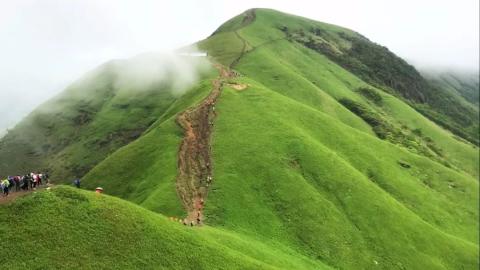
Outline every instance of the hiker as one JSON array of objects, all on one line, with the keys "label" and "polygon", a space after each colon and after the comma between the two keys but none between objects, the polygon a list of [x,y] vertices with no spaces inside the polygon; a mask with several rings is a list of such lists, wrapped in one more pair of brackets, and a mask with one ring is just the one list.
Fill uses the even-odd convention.
[{"label": "hiker", "polygon": [[19,191],[20,189],[20,181],[21,177],[19,176],[14,176],[15,190],[15,191]]},{"label": "hiker", "polygon": [[200,224],[201,222],[201,213],[199,210],[197,213],[197,224]]},{"label": "hiker", "polygon": [[7,178],[9,182],[9,186],[12,187],[15,185],[14,177],[12,176],[8,176]]},{"label": "hiker", "polygon": [[212,181],[212,176],[208,176],[207,179],[207,187],[209,187],[211,185]]},{"label": "hiker", "polygon": [[9,194],[9,189],[10,183],[8,179],[4,179],[2,182],[3,190],[3,194],[6,196],[10,195]]},{"label": "hiker", "polygon": [[37,184],[37,181],[34,173],[32,173],[34,172],[30,173],[30,177],[31,189],[32,189],[36,188]]},{"label": "hiker", "polygon": [[48,185],[49,183],[49,174],[47,173],[44,174],[45,183]]},{"label": "hiker", "polygon": [[28,180],[30,187],[30,189],[33,189],[35,186],[35,182],[33,178],[33,174],[29,174],[31,175],[28,175]]},{"label": "hiker", "polygon": [[73,184],[78,188],[80,188],[81,180],[77,178],[77,179],[74,180]]},{"label": "hiker", "polygon": [[26,175],[21,178],[21,187],[24,191],[28,191],[30,183],[28,175]]},{"label": "hiker", "polygon": [[9,176],[5,179],[0,179],[0,190],[3,194],[8,195],[12,191],[18,192],[22,190],[24,191],[28,191],[30,186],[31,189],[35,189],[44,183],[48,183],[49,177],[47,173],[36,173],[32,172],[24,175],[19,175]]},{"label": "hiker", "polygon": [[38,186],[42,185],[42,179],[43,175],[41,174],[36,173],[38,174],[36,174],[37,180],[37,184]]}]

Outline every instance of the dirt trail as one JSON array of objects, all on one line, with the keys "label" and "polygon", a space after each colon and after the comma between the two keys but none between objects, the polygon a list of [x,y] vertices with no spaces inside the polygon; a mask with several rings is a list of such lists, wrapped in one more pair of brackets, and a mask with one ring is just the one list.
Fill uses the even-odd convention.
[{"label": "dirt trail", "polygon": [[224,81],[237,75],[225,67],[218,64],[214,66],[219,70],[219,75],[212,83],[212,90],[208,96],[198,105],[183,112],[177,118],[177,122],[184,130],[184,137],[181,144],[178,155],[178,172],[176,186],[177,192],[181,199],[188,214],[186,220],[189,225],[192,221],[197,224],[197,219],[203,220],[203,208],[208,192],[208,188],[213,181],[210,138],[213,128],[213,122],[216,115],[215,108],[216,101],[220,95]]},{"label": "dirt trail", "polygon": [[242,43],[242,48],[240,53],[238,57],[231,63],[229,67],[232,68],[237,65],[240,60],[247,52],[247,48],[248,44],[246,40],[236,31],[234,31],[234,33],[237,37]]},{"label": "dirt trail", "polygon": [[0,194],[0,205],[5,204],[6,204],[15,200],[20,197],[24,196],[33,192],[39,191],[49,187],[51,187],[54,185],[50,184],[46,184],[39,187],[34,190],[30,188],[28,191],[22,191],[24,190],[17,191],[13,191],[11,190],[8,196],[4,196],[2,192],[2,194]]}]

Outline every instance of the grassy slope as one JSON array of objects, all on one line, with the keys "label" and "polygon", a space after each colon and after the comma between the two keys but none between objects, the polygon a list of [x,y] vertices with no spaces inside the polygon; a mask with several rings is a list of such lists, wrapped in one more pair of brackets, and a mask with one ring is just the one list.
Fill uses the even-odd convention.
[{"label": "grassy slope", "polygon": [[[313,22],[293,16],[286,16],[270,10],[257,10],[259,14],[255,23],[236,31],[250,44],[256,48],[245,55],[238,68],[241,72],[280,93],[315,108],[332,116],[353,127],[366,131],[367,128],[357,121],[356,116],[349,113],[344,113],[345,108],[341,107],[334,101],[346,97],[353,100],[362,101],[369,107],[376,109],[374,105],[366,103],[364,98],[354,90],[367,85],[367,84],[330,61],[325,57],[317,53],[286,41],[282,32],[274,27],[279,21],[291,28],[300,27],[308,28]],[[477,177],[479,160],[478,148],[457,140],[451,133],[439,127],[396,98],[383,92],[379,92],[386,100],[387,105],[382,108],[394,124],[407,126],[411,130],[420,128],[425,135],[433,139],[436,144],[444,151],[445,158],[454,165]],[[319,25],[331,31],[350,33],[346,29],[314,22]],[[258,35],[267,31],[270,35]],[[282,16],[281,21],[277,16]]]},{"label": "grassy slope", "polygon": [[164,217],[127,202],[106,195],[98,196],[93,193],[66,187],[57,187],[52,190],[39,192],[17,200],[13,204],[0,206],[0,231],[2,238],[1,253],[8,256],[2,256],[2,268],[11,269],[226,269],[312,269],[331,269],[321,263],[313,261],[281,245],[268,245],[248,237],[223,230],[210,227],[195,228],[185,227]]},{"label": "grassy slope", "polygon": [[136,87],[122,82],[123,69],[138,65],[136,57],[129,60],[113,61],[101,66],[76,82],[61,94],[42,105],[21,122],[4,138],[0,142],[0,174],[9,175],[24,173],[33,170],[49,170],[59,183],[72,181],[73,177],[81,177],[93,167],[111,153],[141,136],[143,132],[163,114],[179,97],[171,91],[172,87],[170,80],[155,81]]},{"label": "grassy slope", "polygon": [[479,75],[478,71],[476,72],[439,72],[427,70],[424,70],[424,76],[437,86],[443,88],[452,93],[456,93],[457,95],[461,95],[464,99],[472,104],[476,107],[478,112],[479,100],[479,96],[480,92],[479,90],[480,84],[479,80]]},{"label": "grassy slope", "polygon": [[176,123],[175,118],[176,114],[195,104],[208,94],[211,89],[211,83],[209,79],[200,82],[198,87],[192,89],[184,96],[171,106],[167,112],[150,128],[146,134],[134,142],[117,151],[85,176],[82,183],[89,188],[94,188],[100,184],[108,193],[131,200],[150,209],[172,216],[179,216],[183,214],[183,210],[175,189],[177,154],[180,142],[183,136],[182,130]]},{"label": "grassy slope", "polygon": [[[474,254],[478,251],[478,183],[474,177],[478,176],[478,148],[453,139],[452,135],[437,126],[394,97],[385,94],[387,112],[390,117],[413,129],[420,128],[440,145],[445,152],[448,160],[464,170],[456,172],[428,159],[417,156],[341,125],[322,113],[326,113],[361,131],[365,131],[352,120],[338,115],[315,103],[321,90],[336,99],[347,96],[356,100],[362,99],[353,90],[364,83],[322,57],[293,46],[274,34],[274,30],[266,31],[258,20],[269,18],[262,14],[254,24],[236,31],[254,47],[259,46],[243,57],[236,68],[247,76],[261,83],[245,81],[254,87],[249,90],[236,94],[227,92],[222,96],[214,146],[217,182],[207,204],[212,222],[235,229],[257,233],[265,238],[294,243],[313,252],[313,256],[319,256],[333,265],[350,268],[361,262],[361,268],[372,267],[373,259],[389,267],[454,269],[462,265],[473,268],[478,262]],[[435,247],[450,245],[460,257],[449,256],[448,249],[439,250]],[[412,165],[412,169],[403,169],[397,162],[406,160]],[[308,110],[297,103],[292,104],[292,99],[316,110]],[[282,25],[291,23],[282,16]],[[283,97],[274,95],[268,91],[279,92]]]},{"label": "grassy slope", "polygon": [[[401,265],[407,269],[455,269],[461,266],[474,267],[478,262],[476,257],[478,237],[478,181],[466,175],[457,173],[427,159],[417,156],[344,125],[323,114],[285,98],[249,80],[251,88],[240,93],[229,90],[224,93],[218,106],[219,116],[216,127],[214,149],[215,171],[215,183],[207,204],[209,222],[237,231],[248,232],[269,241],[279,241],[296,247],[313,257],[320,258],[334,266],[348,269],[369,268],[374,267],[374,260],[389,269]],[[410,169],[403,168],[397,163],[400,159],[412,165]],[[449,181],[455,181],[456,189],[448,188]]]},{"label": "grassy slope", "polygon": [[[367,85],[366,84],[320,55],[302,48],[298,48],[285,41],[280,41],[264,46],[245,56],[238,67],[244,74],[255,79],[273,90],[310,106],[320,111],[325,112],[347,124],[360,130],[369,132],[364,122],[359,123],[357,117],[349,112],[345,113],[345,108],[339,106],[335,101],[342,98],[348,98],[362,102],[367,106],[375,108],[375,104],[368,104],[363,97],[354,90]],[[386,93],[378,92],[382,97],[385,103],[382,109],[393,123],[407,126],[410,130],[421,129],[424,134],[432,138],[437,145],[444,151],[446,159],[456,166],[475,176],[478,176],[478,148],[466,143],[459,141],[449,132],[439,127],[429,120],[398,99]],[[323,100],[315,104],[313,103],[318,100]],[[323,99],[318,98],[320,95]]]},{"label": "grassy slope", "polygon": [[[416,70],[384,48],[371,42],[350,30],[290,15],[283,14],[270,10],[257,10],[257,20],[253,24],[243,28],[226,24],[220,28],[224,34],[234,29],[247,40],[251,47],[256,48],[268,44],[273,41],[289,39],[289,43],[299,45],[304,48],[309,45],[301,45],[302,40],[312,38],[323,41],[323,46],[317,45],[325,49],[318,49],[328,57],[334,60],[361,77],[368,73],[368,78],[376,74],[385,73],[380,70],[386,69],[385,74],[379,77],[392,77],[387,80],[401,87],[393,89],[383,85],[385,80],[378,81],[374,79],[375,84],[399,96],[406,95],[405,99],[427,115],[449,127],[462,136],[466,136],[472,141],[478,141],[478,112],[463,100],[459,95],[443,88],[433,89],[420,75]],[[350,48],[356,44],[354,40],[362,41],[362,50],[351,52]],[[311,69],[311,64],[308,69],[300,69],[304,73],[319,72],[315,69]],[[281,53],[295,53],[291,48],[285,49]],[[308,61],[296,61],[303,66],[309,66]],[[418,99],[429,100],[426,104],[419,103]],[[291,64],[296,58],[292,58],[287,61]],[[322,33],[313,35],[314,30]],[[296,34],[291,33],[301,33],[301,38]],[[352,59],[351,63],[344,59]],[[291,42],[294,40],[301,40],[298,42]],[[371,57],[362,54],[371,54]],[[454,109],[445,107],[454,106]],[[361,58],[353,60],[356,56]],[[387,66],[382,68],[382,64]]]}]

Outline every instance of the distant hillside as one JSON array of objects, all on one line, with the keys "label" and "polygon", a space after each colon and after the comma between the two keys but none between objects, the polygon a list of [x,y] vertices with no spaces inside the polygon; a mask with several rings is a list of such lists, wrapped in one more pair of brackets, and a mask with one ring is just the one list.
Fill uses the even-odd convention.
[{"label": "distant hillside", "polygon": [[[175,68],[171,66],[164,70],[162,65],[173,64],[164,59],[162,55],[149,54],[138,56],[128,60],[115,60],[102,65],[71,85],[62,93],[40,106],[8,133],[0,142],[0,156],[4,157],[0,162],[0,172],[11,175],[25,173],[33,169],[51,172],[64,181],[71,181],[76,177],[81,177],[112,152],[136,139],[174,104],[180,96],[177,92],[187,92],[192,85],[177,84],[175,77],[180,77]],[[197,59],[185,59],[181,64],[199,68],[197,76],[208,77],[210,72],[201,67]]]},{"label": "distant hillside", "polygon": [[426,78],[439,88],[443,88],[448,91],[454,94],[460,95],[467,101],[471,103],[476,106],[478,111],[479,102],[480,84],[480,76],[479,72],[444,71],[438,71],[426,70],[422,72]]},{"label": "distant hillside", "polygon": [[[434,85],[406,62],[384,48],[347,29],[268,9],[251,9],[226,22],[209,37],[195,45],[208,54],[211,67],[183,94],[175,95],[161,84],[140,92],[126,91],[115,92],[109,85],[123,77],[107,71],[80,82],[78,92],[89,91],[86,98],[75,99],[70,89],[62,95],[66,100],[66,113],[41,114],[39,109],[13,130],[0,143],[0,171],[47,165],[55,182],[69,182],[62,176],[81,175],[83,188],[103,187],[106,193],[137,204],[140,208],[118,199],[97,197],[85,192],[63,188],[39,195],[44,205],[59,206],[45,212],[52,218],[59,216],[62,239],[72,233],[70,219],[83,221],[78,231],[90,236],[100,230],[99,242],[78,237],[66,238],[65,250],[77,246],[84,259],[95,258],[111,237],[124,233],[106,254],[97,258],[101,263],[85,267],[110,267],[116,251],[128,244],[128,251],[138,249],[139,259],[124,255],[118,260],[119,268],[154,267],[157,263],[166,268],[195,269],[221,268],[226,269],[329,269],[476,269],[479,265],[479,150],[474,140],[476,108],[456,92]],[[30,206],[36,194],[10,206],[0,206],[0,214],[28,227],[30,219],[50,224],[39,215],[17,214]],[[194,229],[174,224],[151,212],[186,218],[199,223]],[[43,145],[46,137],[49,147],[34,153],[29,147],[8,156],[26,142]],[[38,234],[48,248],[58,241]],[[8,234],[9,243],[17,243],[24,235]],[[68,263],[75,266],[82,261],[69,258]],[[26,246],[12,245],[11,249],[27,250]],[[185,252],[192,245],[198,253]],[[168,264],[157,257],[168,257]],[[48,104],[60,104],[57,98]],[[50,260],[41,258],[42,266]],[[9,265],[17,266],[16,262],[8,260]],[[132,62],[117,63],[122,67]]]}]

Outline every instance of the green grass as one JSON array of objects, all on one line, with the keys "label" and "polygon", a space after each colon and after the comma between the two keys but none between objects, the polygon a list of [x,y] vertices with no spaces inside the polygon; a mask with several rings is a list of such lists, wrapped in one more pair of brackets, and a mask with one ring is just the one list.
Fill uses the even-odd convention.
[{"label": "green grass", "polygon": [[133,204],[105,195],[99,196],[93,193],[60,186],[48,191],[37,192],[17,200],[12,204],[0,207],[0,232],[2,236],[2,244],[0,250],[2,254],[2,267],[10,269],[226,269],[331,269],[326,266],[311,260],[281,245],[267,245],[249,237],[206,226],[190,228],[169,220],[165,217],[151,212]]},{"label": "green grass", "polygon": [[420,128],[426,136],[430,137],[443,151],[448,161],[474,176],[478,176],[478,148],[457,140],[450,132],[446,131],[430,121],[397,98],[382,91],[377,91],[386,100],[385,105],[380,108],[375,104],[368,104],[367,99],[356,90],[367,85],[367,84],[330,61],[325,57],[316,53],[294,45],[286,41],[281,40],[261,47],[246,55],[238,65],[238,69],[247,76],[254,79],[273,90],[318,110],[324,112],[348,125],[365,132],[373,133],[368,125],[337,102],[344,97],[364,104],[375,111],[382,111],[394,126],[405,126],[412,130]]},{"label": "green grass", "polygon": [[[228,66],[237,59],[242,51],[243,45],[240,39],[232,32],[228,32],[224,33],[220,33],[202,41],[198,42],[199,49],[204,50],[208,50],[215,60]],[[218,46],[218,44],[222,44],[222,46]]]},{"label": "green grass", "polygon": [[[273,239],[295,247],[313,257],[319,258],[333,266],[348,269],[368,269],[375,266],[374,260],[389,269],[401,265],[407,269],[456,269],[461,267],[472,268],[478,263],[476,255],[478,251],[478,182],[472,177],[459,174],[428,159],[417,156],[345,125],[309,108],[250,81],[251,88],[240,93],[233,90],[225,91],[218,106],[219,117],[216,124],[214,147],[215,182],[207,204],[207,216],[213,224],[260,237],[266,241]],[[401,159],[411,164],[412,168],[406,169],[397,164]],[[455,181],[456,189],[448,188],[449,181]]]}]

